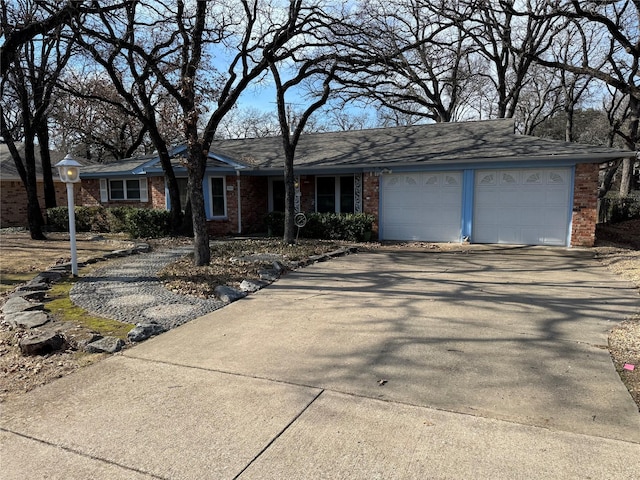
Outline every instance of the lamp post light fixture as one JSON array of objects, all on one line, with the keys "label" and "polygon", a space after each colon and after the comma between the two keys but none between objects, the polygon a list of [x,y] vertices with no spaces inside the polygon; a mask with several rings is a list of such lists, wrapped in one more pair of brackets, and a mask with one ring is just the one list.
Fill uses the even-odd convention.
[{"label": "lamp post light fixture", "polygon": [[75,223],[74,184],[80,182],[80,170],[81,164],[74,159],[70,154],[67,154],[64,159],[59,162],[55,165],[58,169],[59,176],[62,182],[66,183],[68,206],[69,228],[70,240],[72,276],[78,276],[78,270]]}]

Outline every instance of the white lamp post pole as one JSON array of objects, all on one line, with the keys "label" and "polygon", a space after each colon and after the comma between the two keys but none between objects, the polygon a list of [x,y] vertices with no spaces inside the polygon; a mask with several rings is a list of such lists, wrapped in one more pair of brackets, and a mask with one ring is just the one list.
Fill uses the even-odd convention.
[{"label": "white lamp post pole", "polygon": [[60,180],[66,184],[68,205],[69,229],[70,238],[71,258],[72,275],[77,277],[78,273],[77,250],[76,245],[75,212],[74,191],[73,184],[80,181],[79,171],[80,163],[73,159],[71,155],[67,154],[64,159],[55,165],[58,169]]},{"label": "white lamp post pole", "polygon": [[68,205],[69,227],[71,258],[71,270],[73,276],[78,276],[77,247],[76,246],[75,217],[74,190],[73,183],[70,182],[66,183]]}]

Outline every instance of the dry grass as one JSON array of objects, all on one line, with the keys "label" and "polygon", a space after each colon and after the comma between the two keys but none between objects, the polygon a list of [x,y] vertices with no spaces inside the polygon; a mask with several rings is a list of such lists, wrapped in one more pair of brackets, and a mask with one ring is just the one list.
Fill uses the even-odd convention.
[{"label": "dry grass", "polygon": [[[16,286],[29,280],[39,273],[57,264],[70,262],[70,242],[68,233],[47,233],[47,241],[37,240],[32,240],[27,232],[0,232],[0,293],[12,290]],[[78,233],[76,238],[78,261],[81,262],[118,249],[130,248],[134,243],[120,235],[99,235],[87,233]]]},{"label": "dry grass", "polygon": [[[597,256],[609,269],[632,283],[640,290],[640,235],[640,219],[636,219],[609,226],[600,226],[598,232],[600,241],[597,250]],[[609,350],[614,364],[623,382],[627,387],[633,399],[640,409],[640,313],[613,328],[609,336]],[[624,365],[634,365],[634,370],[625,369]]]},{"label": "dry grass", "polygon": [[[69,350],[50,355],[34,357],[24,357],[20,351],[17,343],[27,332],[22,329],[13,329],[1,321],[0,326],[0,402],[10,396],[25,392],[75,371],[79,368],[102,357],[101,355],[90,355],[75,351]],[[70,248],[69,235],[65,233],[49,233],[46,241],[31,240],[27,231],[13,232],[0,232],[0,306],[4,304],[8,293],[18,285],[30,280],[39,273],[57,264],[70,261]],[[77,238],[78,260],[81,262],[118,249],[130,248],[134,243],[120,235],[98,236],[94,234],[78,233]]]}]

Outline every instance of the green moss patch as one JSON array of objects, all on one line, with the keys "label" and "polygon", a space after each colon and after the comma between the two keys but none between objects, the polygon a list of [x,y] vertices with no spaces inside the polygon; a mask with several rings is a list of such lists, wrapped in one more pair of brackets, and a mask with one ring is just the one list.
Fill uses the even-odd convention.
[{"label": "green moss patch", "polygon": [[91,315],[86,311],[72,303],[69,297],[69,292],[76,280],[74,279],[68,279],[54,284],[49,292],[50,301],[46,302],[46,307],[57,320],[69,322],[94,331],[102,335],[114,336],[119,338],[126,339],[127,334],[134,326],[130,324]]}]

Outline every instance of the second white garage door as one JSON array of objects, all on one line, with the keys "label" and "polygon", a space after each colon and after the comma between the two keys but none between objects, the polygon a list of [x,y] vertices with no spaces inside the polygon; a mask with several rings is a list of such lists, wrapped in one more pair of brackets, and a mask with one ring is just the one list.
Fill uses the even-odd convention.
[{"label": "second white garage door", "polygon": [[554,168],[552,169],[528,169],[480,170],[475,173],[475,192],[472,242],[477,243],[498,243],[528,245],[567,245],[570,211],[571,168]]},{"label": "second white garage door", "polygon": [[460,241],[461,229],[462,171],[447,172],[391,174],[381,176],[381,238],[387,240],[413,240],[439,242]]}]

